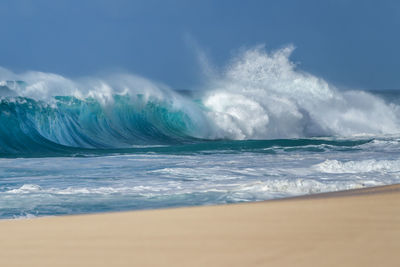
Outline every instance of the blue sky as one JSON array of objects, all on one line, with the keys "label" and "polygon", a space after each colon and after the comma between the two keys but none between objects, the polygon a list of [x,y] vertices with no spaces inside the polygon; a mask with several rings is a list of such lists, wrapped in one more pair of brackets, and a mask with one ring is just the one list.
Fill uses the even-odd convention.
[{"label": "blue sky", "polygon": [[241,48],[265,44],[268,51],[290,44],[295,45],[296,49],[292,57],[293,61],[300,63],[300,68],[322,77],[338,86],[365,89],[400,89],[400,1],[302,0],[264,0],[200,0],[196,1],[182,0],[137,1],[133,0],[1,0],[0,5],[0,66],[16,71],[35,70],[58,73],[70,77],[93,75],[99,72],[122,70],[142,75],[180,89],[188,88],[201,83],[201,70],[196,59],[196,45],[202,50],[216,66],[222,66]]}]

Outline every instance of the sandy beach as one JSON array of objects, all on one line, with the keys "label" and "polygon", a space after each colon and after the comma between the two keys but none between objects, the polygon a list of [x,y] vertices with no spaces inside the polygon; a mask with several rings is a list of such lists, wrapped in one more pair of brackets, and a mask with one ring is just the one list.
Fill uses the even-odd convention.
[{"label": "sandy beach", "polygon": [[400,185],[380,187],[281,200],[242,204],[128,212],[117,213],[0,221],[0,266],[398,266],[400,259]]}]

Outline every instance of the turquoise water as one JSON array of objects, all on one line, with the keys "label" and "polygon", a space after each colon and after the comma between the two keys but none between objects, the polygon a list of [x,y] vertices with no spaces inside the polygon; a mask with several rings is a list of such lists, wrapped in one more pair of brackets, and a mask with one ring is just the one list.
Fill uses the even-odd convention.
[{"label": "turquoise water", "polygon": [[[84,101],[69,97],[55,98],[52,104],[27,98],[14,98],[6,97],[1,100],[0,181],[0,218],[14,218],[142,209],[257,201],[306,194],[395,183],[400,182],[400,161],[398,157],[400,138],[393,136],[379,137],[375,136],[347,137],[309,137],[285,139],[251,140],[208,139],[191,136],[189,128],[193,126],[188,116],[178,111],[169,112],[165,104],[156,108],[155,103],[140,105],[141,111],[134,106],[120,107],[107,116],[101,105],[92,99]],[[114,105],[122,105],[128,100],[124,99]]]},{"label": "turquoise water", "polygon": [[400,94],[396,91],[367,92],[356,90],[340,90],[320,78],[299,70],[289,59],[288,49],[269,54],[256,49],[248,51],[235,60],[220,74],[208,80],[202,88],[196,90],[176,91],[166,86],[134,75],[122,74],[73,80],[51,73],[32,72],[17,74],[0,69],[0,218],[16,218],[199,205],[246,202],[396,183],[400,183]]}]

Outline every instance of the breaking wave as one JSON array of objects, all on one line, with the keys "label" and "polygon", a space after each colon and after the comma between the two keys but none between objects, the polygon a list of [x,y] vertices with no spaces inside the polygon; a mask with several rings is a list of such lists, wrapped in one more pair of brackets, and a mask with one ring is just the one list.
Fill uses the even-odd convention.
[{"label": "breaking wave", "polygon": [[320,78],[300,70],[289,58],[294,48],[289,46],[268,54],[262,46],[245,51],[233,59],[224,70],[210,78],[202,90],[180,92],[163,85],[137,76],[125,74],[104,76],[100,78],[68,79],[56,74],[37,72],[29,72],[18,75],[0,67],[0,153],[8,153],[33,152],[41,149],[88,148],[124,148],[136,145],[151,145],[194,142],[201,140],[226,139],[230,140],[307,138],[312,137],[341,137],[391,135],[400,133],[399,105],[388,103],[373,94],[361,91],[341,91]]}]

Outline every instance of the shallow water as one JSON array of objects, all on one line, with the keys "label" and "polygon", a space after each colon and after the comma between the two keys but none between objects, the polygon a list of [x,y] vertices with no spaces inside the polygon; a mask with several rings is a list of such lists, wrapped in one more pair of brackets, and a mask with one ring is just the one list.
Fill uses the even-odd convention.
[{"label": "shallow water", "polygon": [[[390,138],[358,141],[351,145],[328,145],[319,139],[318,145],[286,146],[259,146],[253,151],[237,150],[238,142],[243,146],[249,141],[229,141],[219,150],[180,150],[175,148],[177,152],[162,153],[153,151],[115,155],[79,157],[6,158],[0,159],[0,218],[9,218],[142,209],[255,201],[299,195],[397,183],[400,183],[400,161],[397,150],[400,146],[400,139]],[[229,142],[234,149],[229,149]],[[298,140],[287,140],[294,143]]]}]

